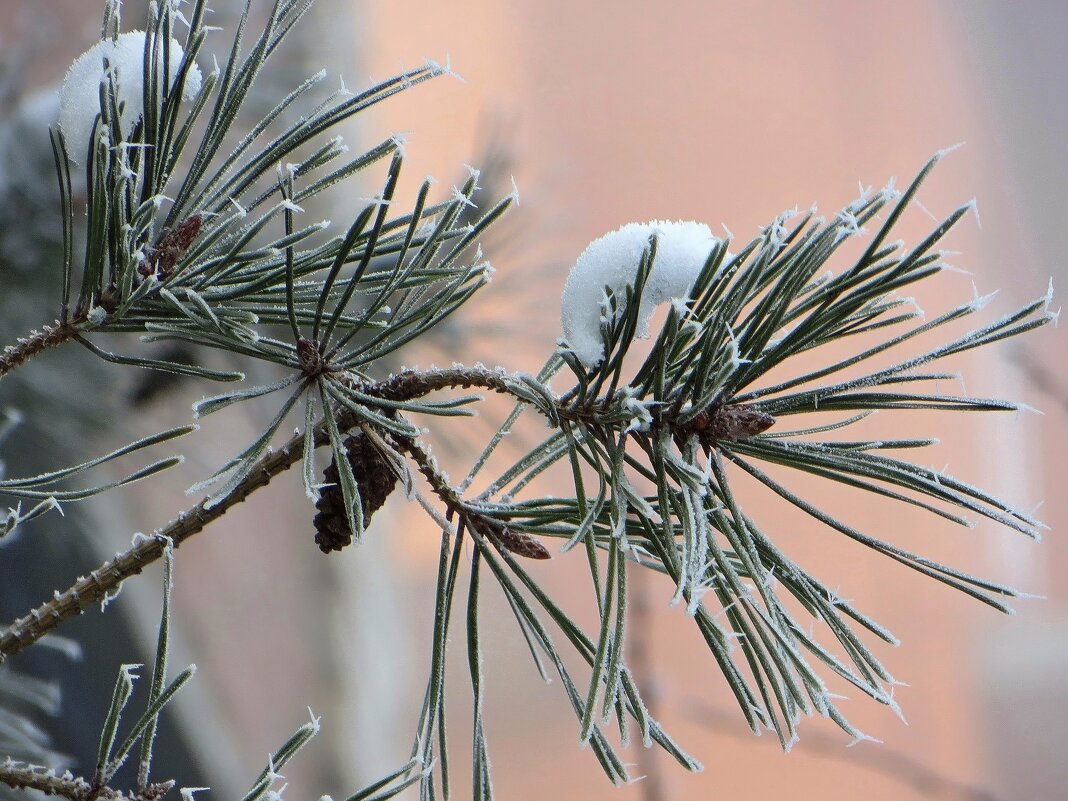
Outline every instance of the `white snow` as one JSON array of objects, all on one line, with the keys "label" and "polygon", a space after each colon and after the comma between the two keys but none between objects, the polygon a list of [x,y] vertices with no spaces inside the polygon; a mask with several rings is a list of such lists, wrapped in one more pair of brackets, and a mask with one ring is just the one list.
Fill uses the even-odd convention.
[{"label": "white snow", "polygon": [[642,256],[654,233],[657,237],[657,254],[640,299],[638,336],[647,336],[649,321],[655,308],[662,303],[687,296],[713,248],[719,241],[705,224],[694,222],[651,221],[647,223],[630,223],[592,242],[578,258],[569,275],[562,295],[562,324],[567,345],[586,366],[592,367],[604,359],[604,344],[601,338],[600,322],[606,287],[613,291],[621,312],[625,303],[625,288],[634,284]]},{"label": "white snow", "polygon": [[[105,75],[104,62],[106,58],[115,75],[118,104],[123,107],[120,113],[124,133],[128,135],[143,113],[143,74],[145,31],[131,31],[119,35],[116,40],[106,39],[99,42],[76,59],[69,69],[60,90],[60,125],[66,138],[71,158],[77,162],[84,158],[92,132],[94,119],[99,112],[99,86]],[[194,64],[187,74],[182,99],[191,100],[200,89],[202,82],[201,72]],[[184,50],[173,37],[169,46],[169,74],[173,83],[182,60]],[[158,57],[162,69],[163,52],[160,46]]]}]

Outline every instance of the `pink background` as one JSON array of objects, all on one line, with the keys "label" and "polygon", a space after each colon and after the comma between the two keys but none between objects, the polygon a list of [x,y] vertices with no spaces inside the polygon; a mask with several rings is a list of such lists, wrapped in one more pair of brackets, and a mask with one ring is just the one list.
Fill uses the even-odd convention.
[{"label": "pink background", "polygon": [[[449,352],[413,355],[409,361],[482,361],[533,370],[545,359],[559,333],[557,298],[569,265],[588,241],[626,222],[656,218],[700,219],[746,240],[783,208],[815,202],[829,215],[856,196],[858,181],[881,186],[893,175],[903,184],[937,149],[967,141],[937,169],[920,197],[935,216],[977,196],[983,226],[965,220],[948,240],[958,266],[974,275],[940,275],[916,300],[931,313],[1001,287],[987,320],[1063,281],[1066,108],[1064,40],[1068,13],[1063,3],[639,2],[586,3],[495,1],[334,4],[323,1],[314,19],[327,44],[304,55],[312,71],[324,65],[356,87],[422,60],[449,56],[466,83],[442,79],[416,89],[363,120],[350,136],[368,143],[396,131],[409,131],[407,180],[435,173],[447,187],[495,131],[509,139],[522,198],[496,256],[497,281],[468,312],[475,333]],[[680,610],[667,608],[670,589],[650,580],[642,589],[651,617],[643,625],[658,697],[656,714],[707,770],[688,776],[664,758],[628,752],[648,780],[613,791],[577,740],[577,726],[558,684],[540,686],[502,598],[492,591],[483,610],[491,755],[498,798],[621,799],[788,798],[807,799],[1055,799],[1068,781],[1062,755],[1068,720],[1068,551],[1061,536],[1068,513],[1057,475],[1065,476],[1067,385],[1064,336],[1053,328],[961,362],[969,393],[1021,399],[1047,413],[941,419],[912,415],[892,431],[940,435],[943,445],[923,458],[1028,509],[1038,504],[1053,532],[1038,546],[986,522],[970,532],[799,481],[864,530],[1048,599],[1020,602],[1012,620],[803,523],[756,490],[748,494],[789,552],[899,635],[904,645],[877,651],[891,672],[908,684],[897,695],[910,725],[862,698],[843,703],[851,719],[886,745],[863,743],[851,751],[829,722],[807,721],[794,752],[783,756],[771,736],[748,736],[723,681]],[[215,755],[232,748],[244,783],[311,705],[323,717],[327,735],[289,772],[291,797],[345,792],[404,761],[421,694],[436,547],[433,525],[396,500],[371,530],[371,542],[326,564],[311,545],[310,517],[293,481],[228,516],[224,531],[204,533],[180,553],[178,599],[188,656],[200,665],[201,701],[231,733]],[[453,726],[458,797],[466,797],[467,683],[461,633],[455,633]],[[581,560],[564,557],[537,571],[588,624],[590,613]],[[35,3],[69,22],[70,35],[53,43],[63,66],[89,43],[95,23],[75,22],[87,3]],[[915,241],[932,223],[916,211],[901,233]]]}]

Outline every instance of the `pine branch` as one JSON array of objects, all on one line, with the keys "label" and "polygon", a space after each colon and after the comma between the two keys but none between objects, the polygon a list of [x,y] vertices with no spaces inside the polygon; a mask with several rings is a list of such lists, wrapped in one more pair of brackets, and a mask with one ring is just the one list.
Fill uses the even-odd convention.
[{"label": "pine branch", "polygon": [[[21,651],[64,622],[116,593],[126,579],[139,574],[148,566],[162,557],[168,545],[177,547],[263,487],[275,477],[303,460],[306,437],[301,433],[292,437],[280,448],[262,457],[248,472],[247,476],[221,498],[204,500],[181,514],[173,521],[82,578],[69,588],[10,624],[0,635],[0,663]],[[410,371],[365,388],[368,396],[397,401],[413,400],[437,388],[483,386],[508,391],[507,385],[494,373],[478,368],[456,368],[449,371],[432,371],[425,375]],[[438,470],[431,457],[412,440],[402,444],[450,510],[463,508],[462,501]],[[342,432],[358,427],[361,420],[350,411],[340,410],[335,423]],[[314,428],[312,440],[317,448],[330,442],[325,420]],[[490,536],[508,542],[508,534],[496,529],[493,523],[481,523]],[[517,535],[512,540],[518,550],[524,538]]]},{"label": "pine branch", "polygon": [[22,766],[9,760],[0,762],[0,782],[15,789],[35,790],[49,796],[57,795],[73,801],[157,801],[169,792],[176,783],[172,780],[149,784],[142,791],[135,793],[124,793],[106,785],[96,786],[82,778],[74,776],[68,772],[58,776],[52,771],[30,765]]},{"label": "pine branch", "polygon": [[6,346],[0,354],[0,380],[8,373],[47,350],[64,344],[74,339],[80,333],[77,324],[73,321],[62,324],[57,321],[54,325],[43,325],[40,331],[32,331],[25,337],[19,338],[15,344]]},{"label": "pine branch", "polygon": [[20,652],[65,621],[80,614],[90,607],[114,595],[125,580],[140,573],[149,565],[161,558],[168,547],[176,547],[217,519],[257,490],[267,485],[274,477],[301,460],[304,445],[303,434],[294,437],[279,450],[261,459],[254,471],[220,502],[209,509],[206,501],[202,501],[153,534],[88,574],[66,590],[9,625],[0,636],[0,663]]},{"label": "pine branch", "polygon": [[[313,0],[275,1],[264,28],[242,54],[249,1],[224,66],[203,77],[196,62],[206,36],[207,0],[193,0],[184,46],[172,39],[180,3],[153,4],[148,32],[120,33],[119,2],[110,0],[100,43],[78,61],[90,66],[88,83],[65,82],[61,129],[51,133],[64,223],[59,319],[0,353],[0,378],[48,349],[73,340],[104,360],[227,382],[244,378],[239,373],[109,352],[90,338],[97,333],[132,334],[265,362],[284,373],[277,381],[208,397],[193,406],[198,417],[277,392],[273,417],[248,446],[194,490],[222,481],[221,488],[0,632],[0,663],[99,601],[297,463],[308,498],[317,499],[317,544],[328,551],[358,540],[372,515],[399,482],[423,505],[442,531],[429,682],[411,761],[354,798],[387,798],[418,781],[424,798],[450,794],[444,699],[450,616],[465,544],[474,542],[466,621],[473,700],[473,796],[491,798],[478,609],[481,576],[497,580],[543,677],[555,666],[580,732],[612,782],[628,781],[628,769],[602,731],[614,718],[624,744],[633,720],[646,747],[656,743],[688,771],[701,769],[653,720],[624,661],[630,571],[649,568],[669,577],[754,732],[769,727],[789,750],[801,716],[819,713],[862,740],[835,706],[819,666],[894,709],[893,678],[865,643],[862,629],[891,644],[897,638],[794,563],[740,502],[733,485],[739,470],[830,529],[1000,609],[1014,590],[941,564],[851,527],[791,490],[787,468],[920,508],[964,526],[969,512],[1036,538],[1040,522],[982,489],[886,452],[924,447],[934,439],[823,439],[879,409],[994,411],[1020,408],[1011,402],[912,389],[953,375],[930,364],[1054,322],[1050,292],[1014,313],[878,370],[868,360],[979,310],[989,298],[976,298],[926,322],[896,293],[942,270],[937,244],[972,206],[960,206],[910,251],[888,236],[942,152],[900,194],[891,186],[850,203],[832,220],[784,213],[736,253],[701,223],[633,223],[594,242],[579,258],[564,290],[564,342],[537,377],[477,366],[402,372],[376,382],[384,358],[448,318],[490,279],[479,239],[515,199],[514,193],[474,216],[477,170],[443,202],[431,203],[426,180],[409,213],[392,212],[405,151],[393,136],[337,167],[347,149],[339,138],[317,141],[330,128],[398,92],[450,71],[431,61],[354,95],[339,91],[286,126],[280,122],[323,76],[311,76],[244,133],[232,129],[257,74]],[[122,667],[103,730],[93,782],[0,764],[0,782],[87,801],[125,797],[107,785],[139,737],[145,734],[140,801],[152,801],[171,784],[145,785],[155,721],[169,691],[162,690],[166,659],[156,661],[152,707],[115,751],[120,713],[133,692],[129,666]],[[470,415],[475,396],[429,398],[438,391],[471,388],[510,396],[516,406],[458,486],[438,467],[412,419]],[[553,540],[584,549],[598,612],[596,628],[587,633],[514,557],[546,559]],[[30,478],[0,481],[0,492],[41,501],[25,515],[13,509],[6,528],[56,506],[147,476],[178,462],[167,458],[101,488],[54,491],[53,484],[125,454],[187,432],[187,426],[151,436],[94,460]],[[334,237],[327,221],[299,226],[300,204],[374,164],[386,167],[378,194]],[[542,416],[552,431],[473,497],[468,488],[526,409]],[[278,768],[319,728],[313,717],[276,753],[245,799],[271,798]],[[71,169],[83,158],[88,198],[84,258],[75,264]],[[837,273],[822,270],[841,245],[881,218],[883,222],[858,260]],[[570,469],[574,497],[528,497],[540,475]],[[628,354],[658,303],[672,303],[647,357]],[[793,429],[782,422],[797,414],[834,414],[832,421]],[[808,373],[788,375],[800,353],[828,356]],[[301,415],[305,430],[270,450],[292,415]],[[325,484],[316,482],[315,449],[332,451]],[[810,614],[836,642],[832,649],[795,616]],[[567,367],[574,387],[558,396],[547,382]],[[123,68],[113,69],[120,41],[137,44]],[[574,655],[560,653],[545,624],[554,623]],[[416,470],[431,488],[429,500],[412,488]],[[120,79],[142,71],[137,92]],[[571,661],[589,674],[572,679]]]},{"label": "pine branch", "polygon": [[[19,766],[9,760],[0,763],[0,781],[15,789],[30,789],[39,791],[47,795],[60,795],[72,801],[87,801],[92,791],[90,783],[81,778],[69,775],[57,776],[52,772],[31,766]],[[108,798],[114,798],[122,794],[111,790]]]},{"label": "pine branch", "polygon": [[531,559],[550,559],[550,553],[537,539],[527,534],[513,530],[481,512],[474,506],[464,501],[460,489],[450,483],[438,466],[436,460],[426,448],[415,439],[400,439],[398,443],[399,448],[409,455],[416,466],[426,479],[435,493],[444,502],[448,515],[457,515],[468,530],[477,536],[483,537],[500,549]]}]

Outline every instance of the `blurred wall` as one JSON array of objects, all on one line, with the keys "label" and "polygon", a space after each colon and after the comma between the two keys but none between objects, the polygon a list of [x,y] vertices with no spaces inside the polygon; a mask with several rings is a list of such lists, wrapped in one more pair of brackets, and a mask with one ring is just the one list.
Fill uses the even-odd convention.
[{"label": "blurred wall", "polygon": [[[491,255],[504,278],[513,275],[537,313],[518,324],[530,353],[512,353],[509,366],[536,367],[560,332],[554,308],[567,268],[588,241],[628,221],[665,217],[723,223],[744,241],[781,209],[816,202],[829,214],[856,196],[857,184],[904,183],[934,151],[963,141],[968,144],[941,164],[920,195],[935,217],[976,196],[981,217],[958,226],[946,246],[962,251],[952,262],[972,275],[941,275],[917,301],[932,314],[972,295],[1003,288],[991,316],[1044,293],[1049,276],[1064,276],[1060,195],[1065,184],[1066,101],[1064,39],[1068,8],[1062,3],[805,2],[539,3],[497,1],[463,4],[371,5],[371,30],[404,32],[369,39],[369,56],[381,75],[417,54],[448,55],[467,82],[423,89],[394,103],[379,124],[414,128],[409,162],[419,176],[473,157],[479,129],[504,124],[516,144],[523,246]],[[1055,476],[1063,475],[1066,397],[1064,338],[1053,328],[961,364],[968,392],[1020,399],[1047,412],[953,420],[912,417],[892,425],[942,437],[943,446],[924,457],[1027,508],[1037,505],[1055,534],[1038,546],[989,524],[959,532],[920,516],[898,515],[849,495],[820,498],[863,528],[963,568],[1050,598],[1020,602],[1012,620],[811,528],[797,535],[771,503],[760,507],[773,531],[777,514],[785,548],[896,631],[904,646],[880,652],[891,672],[910,685],[897,693],[910,726],[862,701],[844,705],[849,715],[886,745],[864,744],[848,752],[823,740],[835,732],[818,721],[802,726],[802,744],[785,757],[768,738],[752,740],[732,716],[728,693],[662,586],[649,588],[660,714],[708,768],[699,777],[684,776],[667,764],[640,763],[657,778],[617,792],[606,787],[590,755],[574,750],[576,728],[560,695],[488,672],[493,714],[509,721],[490,744],[503,797],[703,798],[709,796],[820,798],[916,798],[1053,799],[1068,777],[1055,751],[1066,732],[1064,641],[1068,622],[1063,582],[1068,551],[1056,534],[1068,516]],[[903,230],[913,240],[932,222],[915,211]],[[463,358],[493,360],[493,343]],[[533,682],[518,653],[513,671]],[[701,702],[715,707],[706,715],[687,713]]]}]

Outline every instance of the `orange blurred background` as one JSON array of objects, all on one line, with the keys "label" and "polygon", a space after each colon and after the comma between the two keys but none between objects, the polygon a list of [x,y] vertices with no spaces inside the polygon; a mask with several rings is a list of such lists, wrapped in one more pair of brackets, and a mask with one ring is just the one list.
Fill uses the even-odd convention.
[{"label": "orange blurred background", "polygon": [[[946,247],[962,251],[953,263],[973,275],[947,274],[919,290],[918,304],[935,314],[973,294],[1002,289],[991,316],[1044,293],[1048,278],[1063,279],[1068,230],[1060,218],[1068,127],[1062,36],[1068,32],[1068,7],[1062,4],[808,2],[532,3],[496,2],[368,6],[368,61],[375,76],[395,69],[413,54],[448,55],[467,82],[428,87],[395,102],[376,124],[414,130],[409,149],[417,176],[472,158],[487,126],[514,136],[521,247],[489,255],[520,299],[501,290],[501,305],[525,307],[516,335],[531,343],[528,354],[511,354],[526,370],[536,367],[560,332],[554,303],[569,265],[590,240],[629,221],[682,218],[726,225],[743,242],[782,209],[816,202],[829,215],[856,196],[858,181],[879,187],[894,175],[902,186],[936,149],[967,142],[938,167],[919,199],[937,217],[976,196],[984,227],[970,220],[955,229]],[[783,531],[783,546],[898,634],[904,645],[878,652],[894,675],[908,684],[897,695],[910,725],[861,698],[842,707],[863,730],[885,742],[844,750],[845,740],[825,721],[803,723],[800,746],[783,756],[772,737],[750,738],[723,683],[680,610],[665,607],[671,590],[650,581],[651,651],[661,719],[706,766],[704,774],[686,776],[664,757],[639,764],[654,779],[615,792],[605,786],[591,754],[576,751],[576,728],[560,692],[532,685],[533,671],[488,661],[495,777],[501,797],[680,799],[715,797],[855,799],[971,798],[1056,799],[1068,784],[1062,744],[1068,729],[1068,595],[1063,588],[1068,552],[1059,536],[1067,514],[1054,477],[1063,476],[1068,384],[1063,336],[1053,329],[960,363],[969,393],[1022,399],[1047,413],[879,422],[941,437],[943,445],[923,457],[1028,509],[1038,504],[1053,533],[1039,546],[989,524],[964,532],[814,483],[802,485],[862,528],[960,567],[1047,596],[1046,601],[1022,601],[1011,620],[814,527],[754,493],[768,531]],[[932,223],[915,211],[902,234],[915,241]],[[493,361],[496,342],[463,358]]]},{"label": "orange blurred background", "polygon": [[[965,141],[934,173],[919,198],[936,217],[977,196],[983,227],[968,219],[948,239],[962,273],[939,275],[916,301],[931,313],[1001,287],[987,320],[1045,292],[1049,277],[1063,281],[1068,229],[1060,218],[1066,173],[1068,5],[1061,2],[758,2],[582,3],[473,0],[465,3],[320,1],[303,61],[341,73],[353,88],[430,57],[450,60],[464,82],[439,78],[365,115],[350,135],[366,144],[397,131],[409,132],[405,173],[411,184],[432,173],[447,186],[494,141],[506,142],[522,199],[492,260],[497,278],[466,314],[474,335],[453,334],[449,352],[420,352],[409,361],[503,362],[509,369],[537,370],[560,335],[557,300],[570,264],[590,240],[629,221],[682,218],[726,226],[745,242],[782,209],[816,203],[828,215],[856,197],[858,185],[904,184],[936,150]],[[1068,732],[1068,551],[1061,537],[1068,511],[1055,476],[1064,476],[1068,394],[1064,337],[1053,328],[960,361],[969,393],[1023,400],[1047,413],[880,419],[895,433],[936,434],[943,444],[922,457],[1027,509],[1037,506],[1052,532],[1039,546],[990,523],[965,531],[810,482],[796,483],[864,531],[1047,599],[1020,601],[1012,620],[851,544],[751,491],[761,521],[791,555],[898,635],[904,644],[877,653],[904,686],[896,693],[909,725],[865,698],[844,701],[842,708],[865,732],[883,741],[845,750],[847,739],[825,720],[805,721],[798,747],[784,756],[772,736],[750,737],[720,675],[666,586],[650,579],[638,587],[648,610],[636,627],[650,659],[644,679],[656,693],[656,715],[706,770],[687,775],[663,755],[626,752],[646,780],[614,790],[578,740],[578,727],[559,684],[541,686],[502,597],[489,591],[482,613],[490,748],[497,797],[671,801],[716,797],[901,800],[939,798],[1055,801],[1068,785],[1063,743]],[[179,553],[177,599],[186,655],[201,666],[199,708],[227,731],[214,757],[233,759],[250,778],[310,705],[324,717],[325,738],[292,768],[290,793],[339,797],[407,759],[429,652],[430,597],[437,556],[433,524],[395,498],[370,530],[369,543],[323,562],[310,543],[310,513],[293,480],[227,516],[225,536],[206,532]],[[452,736],[457,797],[465,797],[468,689],[461,634],[454,634]],[[537,571],[586,624],[592,619],[583,557],[573,553]],[[901,231],[912,242],[930,229],[931,221],[915,210]],[[92,41],[73,24],[71,58]],[[86,3],[41,2],[73,16]]]}]

